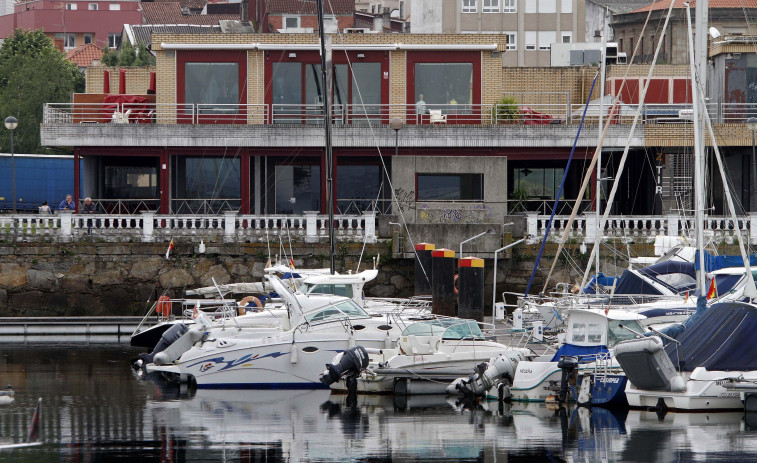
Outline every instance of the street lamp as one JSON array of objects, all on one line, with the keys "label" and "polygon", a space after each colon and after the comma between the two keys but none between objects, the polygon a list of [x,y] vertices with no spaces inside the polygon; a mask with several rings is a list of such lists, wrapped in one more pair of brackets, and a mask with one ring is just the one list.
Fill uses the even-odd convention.
[{"label": "street lamp", "polygon": [[750,180],[750,211],[753,212],[757,209],[757,205],[754,200],[757,187],[757,164],[757,157],[755,154],[755,131],[757,131],[757,117],[749,117],[746,122],[747,128],[752,132],[752,166]]},{"label": "street lamp", "polygon": [[403,128],[404,123],[403,123],[402,119],[398,118],[395,118],[391,119],[389,124],[390,128],[394,130],[395,132],[395,156],[399,155],[398,154],[398,133],[401,128]]},{"label": "street lamp", "polygon": [[8,116],[5,120],[5,126],[10,132],[11,161],[12,192],[12,205],[14,216],[16,213],[16,202],[15,179],[15,174],[14,151],[14,137],[13,139],[14,131],[18,127],[18,122],[16,118],[12,116]]},{"label": "street lamp", "polygon": [[491,228],[486,231],[472,237],[465,240],[460,243],[460,251],[459,258],[463,258],[463,244],[471,241],[484,235],[489,234],[496,234],[496,231],[492,228]]}]

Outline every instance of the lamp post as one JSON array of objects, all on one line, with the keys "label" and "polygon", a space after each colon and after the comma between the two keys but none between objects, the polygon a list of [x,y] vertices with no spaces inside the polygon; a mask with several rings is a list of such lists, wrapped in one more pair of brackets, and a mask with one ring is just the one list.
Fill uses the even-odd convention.
[{"label": "lamp post", "polygon": [[750,212],[754,212],[757,208],[757,204],[755,204],[755,193],[757,193],[757,157],[755,153],[755,131],[757,131],[757,117],[751,117],[747,119],[746,124],[752,135],[752,165],[750,179]]},{"label": "lamp post", "polygon": [[389,124],[390,128],[394,130],[395,132],[395,156],[399,155],[398,154],[398,134],[399,130],[403,128],[404,124],[401,118],[394,118],[392,119],[391,119]]},{"label": "lamp post", "polygon": [[10,132],[11,161],[12,194],[12,202],[13,214],[16,215],[16,202],[15,179],[15,173],[14,150],[14,130],[18,127],[18,122],[16,118],[12,116],[8,116],[5,120],[5,126]]}]

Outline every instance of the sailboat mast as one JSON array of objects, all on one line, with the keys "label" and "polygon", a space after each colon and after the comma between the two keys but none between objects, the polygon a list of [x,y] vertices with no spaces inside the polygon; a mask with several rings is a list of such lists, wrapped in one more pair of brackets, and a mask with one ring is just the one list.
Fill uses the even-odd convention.
[{"label": "sailboat mast", "polygon": [[324,19],[323,0],[317,0],[317,7],[321,60],[322,84],[322,97],[325,133],[326,161],[327,202],[328,224],[330,248],[330,272],[333,276],[335,272],[335,249],[333,199],[333,155],[331,133],[331,107],[329,103],[329,94],[331,89],[329,76],[331,72],[331,63],[330,48],[327,55],[327,51],[324,27]]},{"label": "sailboat mast", "polygon": [[[689,43],[694,43],[695,47],[690,47],[690,64],[693,96],[692,100],[695,125],[694,130],[694,161],[695,169],[694,182],[695,204],[695,224],[697,248],[699,252],[699,270],[697,274],[697,286],[700,291],[700,297],[706,297],[704,255],[704,217],[705,201],[704,182],[704,120],[702,112],[699,106],[699,100],[696,89],[705,87],[701,85],[697,85],[697,81],[703,83],[703,75],[701,63],[695,60],[695,56],[700,58],[704,57],[706,69],[706,23],[700,27],[703,18],[700,14],[700,4],[707,5],[707,0],[699,0],[696,5],[697,23],[696,27],[697,33],[697,42],[695,43],[691,37],[692,31],[690,4],[686,4],[686,10],[688,22]],[[700,53],[701,41],[701,35],[705,33],[705,54]],[[706,12],[703,17],[706,21]]]},{"label": "sailboat mast", "polygon": [[[607,55],[606,57],[607,44],[606,29],[605,25],[607,21],[608,14],[607,13],[608,9],[606,8],[603,24],[602,35],[602,47],[600,55],[601,56],[600,91],[598,129],[598,143],[601,143],[603,123],[604,102],[605,90],[606,67]],[[598,158],[596,170],[596,187],[595,191],[596,199],[596,239],[601,243],[603,230],[601,230],[601,202],[602,162],[602,151],[600,146],[598,153]],[[595,262],[595,274],[598,276],[600,272],[600,255],[597,251]]]}]

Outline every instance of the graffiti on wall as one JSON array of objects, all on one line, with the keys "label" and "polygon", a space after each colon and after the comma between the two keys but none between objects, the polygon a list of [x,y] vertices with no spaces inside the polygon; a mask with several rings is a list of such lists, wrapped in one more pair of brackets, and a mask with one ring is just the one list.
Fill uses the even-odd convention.
[{"label": "graffiti on wall", "polygon": [[468,207],[464,206],[459,206],[452,208],[447,208],[439,207],[438,204],[421,203],[417,203],[418,215],[418,222],[442,224],[447,223],[451,224],[464,223],[468,224],[485,223],[490,223],[494,222],[494,212],[490,206],[483,204],[472,205]]}]

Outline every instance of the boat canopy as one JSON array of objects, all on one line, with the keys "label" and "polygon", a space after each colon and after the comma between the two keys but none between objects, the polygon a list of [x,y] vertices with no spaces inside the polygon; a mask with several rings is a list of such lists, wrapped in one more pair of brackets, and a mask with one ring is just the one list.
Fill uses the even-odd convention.
[{"label": "boat canopy", "polygon": [[583,290],[583,294],[596,294],[597,285],[604,287],[612,287],[618,284],[619,277],[609,277],[600,272],[599,274],[593,275],[591,279]]},{"label": "boat canopy", "polygon": [[409,326],[402,332],[402,336],[407,336],[411,335],[418,336],[441,336],[442,339],[447,340],[478,339],[485,339],[477,322],[473,320],[464,320],[452,318],[450,319],[438,319],[427,321],[417,322]]},{"label": "boat canopy", "polygon": [[[716,256],[710,255],[705,249],[704,254],[704,263],[706,272],[710,272],[725,268],[738,267],[744,267],[744,259],[741,255],[735,256],[721,255],[723,256]],[[757,267],[757,255],[750,255],[749,258],[751,267]],[[699,261],[698,250],[695,261],[696,270],[699,270]]]},{"label": "boat canopy", "polygon": [[680,365],[683,371],[692,371],[699,366],[711,371],[744,371],[757,369],[757,344],[754,339],[757,328],[757,308],[749,304],[737,302],[714,303],[701,317],[678,337],[680,344],[671,342],[664,347],[674,365]]},{"label": "boat canopy", "polygon": [[635,271],[627,270],[622,274],[615,290],[615,294],[633,294],[662,295],[663,291],[642,277],[650,279],[676,294],[696,290],[696,275],[693,263],[677,261],[664,261]]}]

